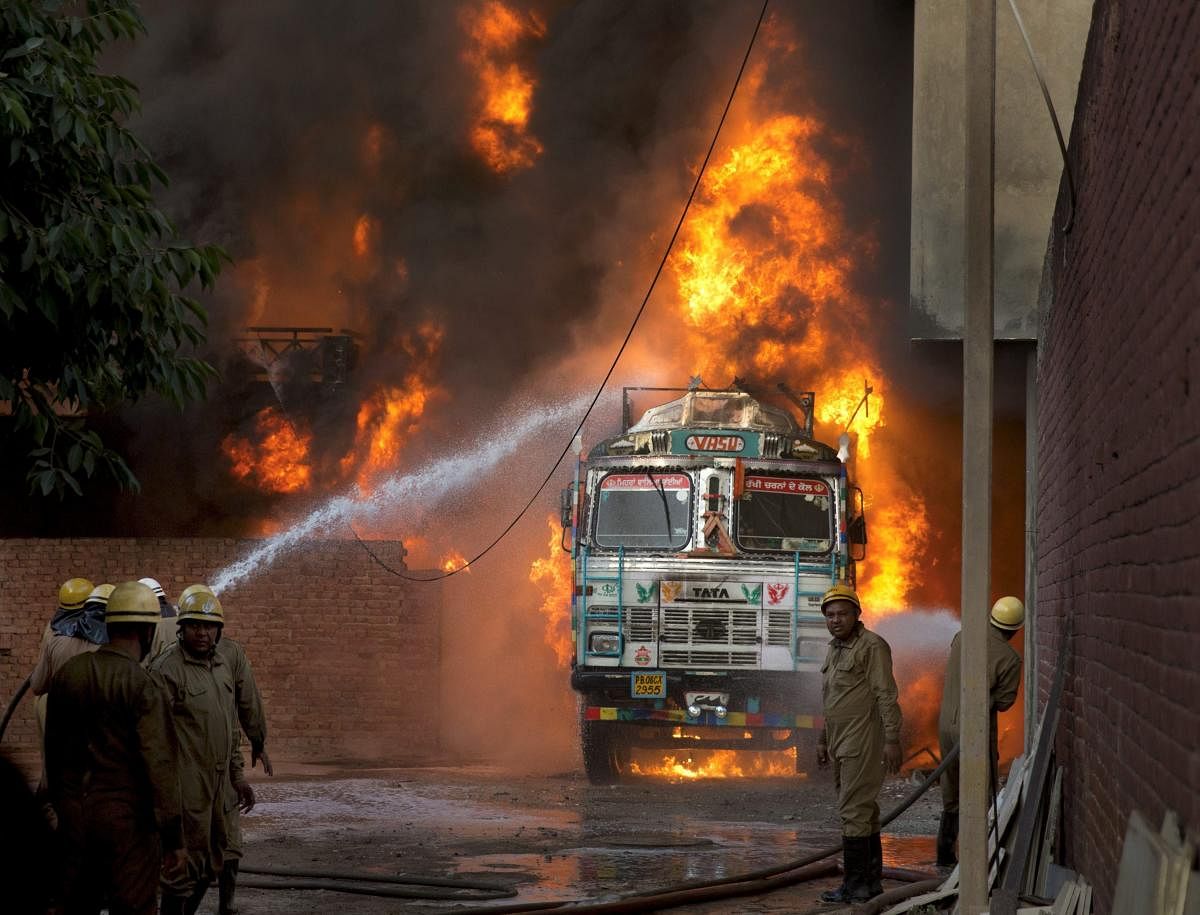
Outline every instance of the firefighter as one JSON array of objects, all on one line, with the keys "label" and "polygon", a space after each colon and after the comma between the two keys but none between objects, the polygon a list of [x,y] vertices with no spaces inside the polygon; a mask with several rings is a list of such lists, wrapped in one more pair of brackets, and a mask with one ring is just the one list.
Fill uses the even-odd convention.
[{"label": "firefighter", "polygon": [[[273,767],[265,749],[266,725],[261,696],[255,681],[253,670],[241,644],[222,633],[216,649],[217,654],[230,669],[234,684],[234,697],[238,720],[251,748],[252,769],[261,759],[264,773],[272,777]],[[227,845],[222,851],[223,866],[218,877],[219,903],[219,915],[230,915],[235,912],[234,901],[238,869],[242,852],[240,820],[237,808],[231,811],[229,828],[226,833]],[[194,584],[184,589],[179,600],[181,607],[193,593],[213,594],[208,585]]]},{"label": "firefighter", "polygon": [[114,588],[112,584],[103,584],[90,589],[83,602],[67,606],[62,603],[51,622],[52,635],[44,644],[38,663],[30,677],[30,690],[37,696],[45,695],[55,674],[73,657],[79,654],[95,650],[107,642],[105,615],[107,601]]},{"label": "firefighter", "polygon": [[[998,599],[991,608],[986,671],[990,701],[990,741],[991,781],[994,786],[998,763],[997,713],[1011,707],[1015,701],[1021,681],[1022,661],[1009,642],[1024,623],[1025,609],[1021,600],[1012,595]],[[959,741],[959,721],[961,637],[960,631],[953,637],[948,658],[938,726],[940,750],[944,757]],[[959,766],[957,760],[946,769],[941,777],[943,807],[937,841],[937,865],[951,868],[957,863],[956,848],[959,820]]]},{"label": "firefighter", "polygon": [[901,716],[889,644],[860,623],[861,602],[854,588],[844,584],[831,587],[822,598],[822,611],[832,637],[822,671],[825,724],[818,747],[817,765],[826,767],[832,759],[843,837],[843,885],[821,895],[821,901],[839,903],[863,902],[881,893],[882,859],[878,797],[884,773],[896,773],[902,760],[899,739]]},{"label": "firefighter", "polygon": [[[39,648],[39,659],[44,655],[47,647],[55,635],[54,624],[70,614],[80,611],[94,588],[91,581],[81,578],[70,578],[59,587],[57,608],[51,619],[45,626]],[[44,734],[46,704],[43,692],[34,694],[39,697],[35,704],[39,735]],[[31,675],[31,689],[33,686],[33,676]],[[49,678],[46,678],[46,688],[49,684]]]},{"label": "firefighter", "polygon": [[184,826],[188,852],[187,870],[170,880],[164,880],[163,913],[173,915],[196,912],[211,881],[223,871],[226,850],[240,847],[240,840],[229,833],[236,828],[236,808],[248,812],[254,806],[254,793],[244,778],[234,694],[234,672],[217,649],[224,623],[223,607],[210,591],[194,591],[181,600],[177,619],[179,627],[179,641],[154,659],[151,668],[161,674],[167,686],[180,747],[180,767],[184,804]]},{"label": "firefighter", "polygon": [[147,667],[164,650],[176,642],[177,627],[176,622],[176,610],[167,599],[165,591],[161,584],[154,578],[147,577],[139,580],[143,584],[151,588],[157,598],[160,609],[160,621],[157,628],[151,651],[146,661]]},{"label": "firefighter", "polygon": [[51,683],[47,710],[46,761],[49,794],[59,814],[57,903],[65,913],[98,913],[105,898],[112,915],[154,915],[160,874],[174,875],[185,865],[177,744],[164,690],[140,664],[149,649],[160,612],[152,590],[132,580],[114,587],[106,607],[108,645],[68,660]]}]

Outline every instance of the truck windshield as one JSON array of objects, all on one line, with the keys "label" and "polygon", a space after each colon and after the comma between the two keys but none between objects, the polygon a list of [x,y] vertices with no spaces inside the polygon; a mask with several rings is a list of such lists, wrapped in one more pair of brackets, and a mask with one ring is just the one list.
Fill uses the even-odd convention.
[{"label": "truck windshield", "polygon": [[685,473],[609,473],[600,483],[594,531],[596,546],[654,549],[680,549],[688,544],[691,513],[691,480]]},{"label": "truck windshield", "polygon": [[745,480],[745,495],[738,505],[736,536],[739,546],[747,550],[825,553],[832,547],[832,518],[830,489],[825,482],[815,479],[763,476],[748,474]]}]

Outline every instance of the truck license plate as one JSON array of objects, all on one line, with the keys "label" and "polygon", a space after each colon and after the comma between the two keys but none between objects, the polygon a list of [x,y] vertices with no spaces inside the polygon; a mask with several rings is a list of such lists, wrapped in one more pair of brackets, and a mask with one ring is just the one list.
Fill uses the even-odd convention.
[{"label": "truck license plate", "polygon": [[664,671],[640,671],[631,673],[631,697],[636,698],[666,698],[666,676]]}]

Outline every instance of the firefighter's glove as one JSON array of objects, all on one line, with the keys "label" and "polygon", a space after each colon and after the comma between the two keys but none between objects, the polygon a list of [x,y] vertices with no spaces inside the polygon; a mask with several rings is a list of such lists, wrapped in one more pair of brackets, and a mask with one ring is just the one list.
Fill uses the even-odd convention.
[{"label": "firefighter's glove", "polygon": [[238,806],[242,813],[249,813],[255,805],[255,797],[254,792],[250,785],[244,781],[233,783],[233,786],[238,798]]},{"label": "firefighter's glove", "polygon": [[893,774],[899,771],[902,760],[902,754],[900,744],[895,741],[889,741],[884,745],[883,761],[885,769],[888,774]]},{"label": "firefighter's glove", "polygon": [[187,853],[184,848],[169,850],[163,855],[161,869],[163,878],[168,881],[173,881],[183,878],[187,871]]},{"label": "firefighter's glove", "polygon": [[252,749],[251,757],[253,769],[261,759],[264,773],[269,776],[273,776],[273,767],[265,748],[259,748],[257,749]]}]

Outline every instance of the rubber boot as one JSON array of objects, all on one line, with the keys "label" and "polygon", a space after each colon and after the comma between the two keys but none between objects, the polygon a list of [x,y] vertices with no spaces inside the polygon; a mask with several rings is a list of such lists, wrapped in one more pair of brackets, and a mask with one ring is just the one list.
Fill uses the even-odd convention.
[{"label": "rubber boot", "polygon": [[882,851],[881,834],[876,831],[869,839],[868,850],[869,854],[867,863],[865,883],[869,899],[879,895],[883,893],[882,882],[883,856]]},{"label": "rubber boot", "polygon": [[236,915],[237,909],[234,904],[234,900],[239,861],[235,859],[225,861],[218,879],[219,901],[219,915]]},{"label": "rubber boot", "polygon": [[820,901],[827,903],[845,904],[857,901],[865,901],[868,897],[864,895],[866,890],[864,883],[867,871],[870,837],[843,836],[843,863],[844,877],[842,885],[836,889],[827,891],[821,894]]},{"label": "rubber boot", "polygon": [[937,858],[936,862],[939,867],[954,867],[957,863],[955,848],[958,835],[959,817],[957,812],[942,812],[937,839]]},{"label": "rubber boot", "polygon": [[161,900],[160,910],[160,915],[184,915],[188,901],[187,897],[174,896],[164,895]]}]

